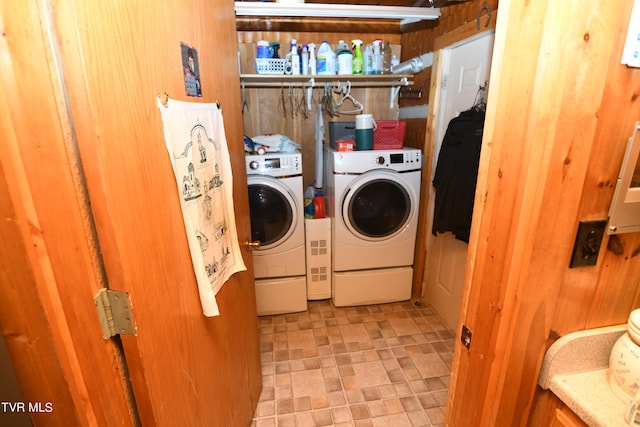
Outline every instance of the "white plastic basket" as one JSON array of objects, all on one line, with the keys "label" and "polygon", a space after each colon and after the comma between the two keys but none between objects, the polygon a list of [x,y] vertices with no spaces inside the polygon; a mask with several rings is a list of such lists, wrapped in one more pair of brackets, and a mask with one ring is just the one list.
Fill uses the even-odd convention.
[{"label": "white plastic basket", "polygon": [[285,74],[285,66],[287,61],[285,59],[271,58],[255,58],[255,64],[256,72],[259,74]]}]

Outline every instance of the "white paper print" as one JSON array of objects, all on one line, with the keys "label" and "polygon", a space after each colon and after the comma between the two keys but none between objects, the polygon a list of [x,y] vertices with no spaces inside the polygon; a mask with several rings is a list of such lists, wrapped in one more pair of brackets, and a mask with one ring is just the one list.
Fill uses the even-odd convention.
[{"label": "white paper print", "polygon": [[158,101],[163,121],[165,142],[172,164],[180,197],[183,217],[204,315],[209,316],[220,315],[215,296],[231,275],[239,271],[246,270],[238,243],[234,212],[232,192],[232,174],[222,115],[221,111],[217,104],[199,103],[190,103],[168,99],[165,105]]},{"label": "white paper print", "polygon": [[638,1],[634,1],[627,35],[622,57],[622,64],[625,64],[631,67],[640,67],[640,4]]}]

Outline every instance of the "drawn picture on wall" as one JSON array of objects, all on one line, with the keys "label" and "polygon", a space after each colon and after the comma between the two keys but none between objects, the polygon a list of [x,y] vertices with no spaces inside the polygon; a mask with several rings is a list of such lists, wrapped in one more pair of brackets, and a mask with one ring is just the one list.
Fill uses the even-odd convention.
[{"label": "drawn picture on wall", "polygon": [[185,86],[187,96],[196,97],[202,97],[202,92],[200,78],[198,57],[196,49],[181,42],[181,53]]}]

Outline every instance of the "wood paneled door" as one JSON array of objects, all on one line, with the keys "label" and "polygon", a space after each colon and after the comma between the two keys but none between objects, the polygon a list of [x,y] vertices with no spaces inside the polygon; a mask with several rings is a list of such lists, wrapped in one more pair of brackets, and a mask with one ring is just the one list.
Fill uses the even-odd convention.
[{"label": "wood paneled door", "polygon": [[[19,2],[0,1],[0,57],[3,65],[0,80],[0,214],[0,324],[26,400],[51,403],[53,411],[31,414],[35,425],[180,425],[237,426],[250,424],[261,387],[255,294],[250,253],[242,251],[247,271],[233,275],[217,295],[220,317],[203,317],[184,228],[175,180],[165,145],[156,96],[166,92],[172,98],[197,102],[221,102],[234,177],[233,188],[239,240],[250,236],[233,3],[209,1],[55,2],[27,0]],[[103,287],[129,292],[137,335],[103,339],[92,298]],[[181,42],[198,49],[202,98],[187,98],[183,77]]]}]

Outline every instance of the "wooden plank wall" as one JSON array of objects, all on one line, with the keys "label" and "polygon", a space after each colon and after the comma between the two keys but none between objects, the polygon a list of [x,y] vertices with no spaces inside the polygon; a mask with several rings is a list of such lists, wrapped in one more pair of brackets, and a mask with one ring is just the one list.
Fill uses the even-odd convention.
[{"label": "wooden plank wall", "polygon": [[[486,5],[491,9],[492,19],[495,23],[495,16],[497,12],[498,0],[473,0],[440,8],[441,16],[436,25],[428,28],[414,30],[410,27],[401,34],[402,55],[400,61],[406,61],[419,55],[434,51],[434,41],[439,37],[455,31],[469,23],[476,23],[476,18],[480,15],[481,29],[486,26],[488,16],[487,11],[482,8]],[[399,107],[404,107],[428,104],[431,84],[431,66],[415,74],[412,89],[422,90],[422,97],[416,100],[412,99],[400,98]],[[426,118],[408,120],[405,145],[417,148],[423,148],[425,140]]]},{"label": "wooden plank wall", "polygon": [[598,1],[556,2],[550,0],[537,2],[515,1],[502,3],[498,20],[481,163],[467,269],[462,321],[474,332],[471,352],[458,343],[454,359],[447,422],[452,425],[526,425],[532,408],[540,366],[547,347],[559,337],[573,331],[625,322],[630,311],[640,305],[640,232],[605,238],[596,267],[568,268],[579,221],[606,218],[626,143],[640,114],[640,71],[619,64],[633,0],[605,5]]}]

